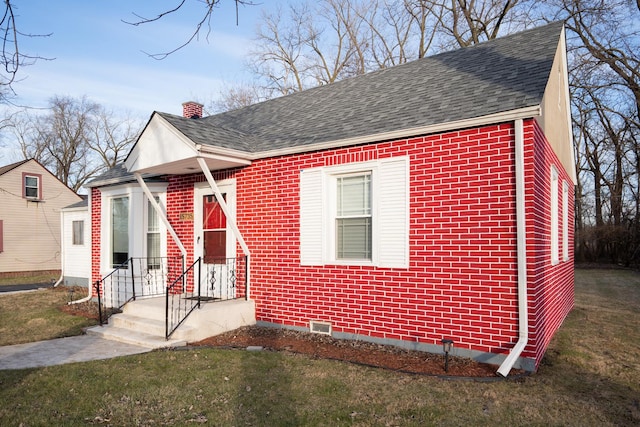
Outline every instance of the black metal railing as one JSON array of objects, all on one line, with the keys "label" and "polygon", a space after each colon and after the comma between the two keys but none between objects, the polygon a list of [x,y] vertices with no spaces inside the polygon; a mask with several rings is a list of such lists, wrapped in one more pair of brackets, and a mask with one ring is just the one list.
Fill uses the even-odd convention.
[{"label": "black metal railing", "polygon": [[[168,340],[173,333],[186,319],[196,307],[199,308],[201,303],[200,286],[201,262],[201,258],[199,258],[166,288],[165,337]],[[192,290],[184,285],[189,282],[195,284]]]},{"label": "black metal railing", "polygon": [[247,298],[248,264],[248,256],[234,258],[223,258],[210,260],[209,264],[203,261],[202,288],[202,296],[208,299],[224,301],[234,299]]},{"label": "black metal railing", "polygon": [[129,302],[137,298],[146,297],[161,296],[165,294],[165,290],[172,274],[179,274],[183,269],[182,256],[177,257],[154,257],[148,258],[132,257],[120,265],[114,267],[113,271],[94,283],[94,287],[98,300],[100,326],[106,323],[111,314],[118,312]]}]

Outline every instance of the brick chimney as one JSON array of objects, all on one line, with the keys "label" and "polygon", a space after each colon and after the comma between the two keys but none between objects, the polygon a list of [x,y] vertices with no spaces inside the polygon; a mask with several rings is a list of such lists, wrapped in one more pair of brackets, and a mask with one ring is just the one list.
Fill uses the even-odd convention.
[{"label": "brick chimney", "polygon": [[182,104],[183,108],[183,117],[188,118],[195,118],[193,119],[201,118],[203,113],[203,104],[198,103],[194,101],[187,101]]}]

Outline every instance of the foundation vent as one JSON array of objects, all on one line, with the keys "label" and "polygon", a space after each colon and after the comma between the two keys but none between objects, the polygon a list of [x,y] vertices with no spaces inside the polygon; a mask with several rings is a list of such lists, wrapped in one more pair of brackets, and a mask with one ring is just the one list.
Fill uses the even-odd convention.
[{"label": "foundation vent", "polygon": [[331,323],[316,321],[310,321],[310,332],[315,333],[329,335],[331,335],[332,332]]}]

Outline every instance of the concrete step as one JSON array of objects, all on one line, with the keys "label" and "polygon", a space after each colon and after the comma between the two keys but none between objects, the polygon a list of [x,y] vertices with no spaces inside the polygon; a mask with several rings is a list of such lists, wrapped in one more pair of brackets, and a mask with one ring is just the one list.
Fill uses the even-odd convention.
[{"label": "concrete step", "polygon": [[[163,337],[165,336],[166,328],[165,319],[160,320],[153,318],[152,319],[125,313],[113,315],[109,322],[115,327],[135,331],[143,331],[148,334]],[[172,333],[172,337],[183,339],[183,337],[188,335],[194,328],[187,325],[181,325],[181,327]]]},{"label": "concrete step", "polygon": [[112,323],[108,325],[91,327],[86,330],[87,334],[91,334],[100,336],[106,339],[127,343],[154,349],[173,347],[181,347],[187,344],[185,340],[174,338],[167,340],[164,337],[164,333],[160,336],[114,326]]}]

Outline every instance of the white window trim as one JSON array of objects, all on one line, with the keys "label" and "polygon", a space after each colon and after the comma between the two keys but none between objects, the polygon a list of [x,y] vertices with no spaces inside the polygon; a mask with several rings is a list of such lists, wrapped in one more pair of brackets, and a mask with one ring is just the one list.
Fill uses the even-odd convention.
[{"label": "white window trim", "polygon": [[551,211],[550,222],[550,240],[551,262],[552,265],[556,265],[560,262],[559,255],[559,229],[560,225],[559,218],[559,202],[558,198],[559,188],[559,176],[558,171],[555,166],[551,165],[550,184],[550,207]]},{"label": "white window trim", "polygon": [[[409,157],[396,157],[381,160],[308,169],[301,171],[300,191],[300,248],[302,265],[339,265],[374,266],[390,268],[408,268],[409,264]],[[357,260],[336,259],[336,251],[335,216],[336,212],[336,177],[348,174],[371,172],[372,188],[372,255],[371,259]],[[385,222],[382,228],[382,217]]]},{"label": "white window trim", "polygon": [[[41,189],[41,176],[37,175],[25,174],[24,176],[24,180],[23,184],[24,188],[23,191],[26,199],[31,200],[38,200],[40,199]],[[30,178],[36,179],[36,183],[35,187],[33,186],[28,186],[26,180]],[[36,192],[36,196],[31,196],[27,195],[27,189],[30,188],[35,188]]]},{"label": "white window trim", "polygon": [[[101,250],[100,263],[102,276],[114,270],[111,263],[111,238],[110,234],[111,226],[111,200],[120,197],[129,197],[129,257],[147,257],[146,233],[147,229],[147,209],[148,201],[141,187],[136,183],[131,183],[101,189],[101,225],[100,242]],[[160,197],[161,205],[166,211],[166,183],[147,183],[152,195]],[[161,220],[160,228],[161,232],[161,257],[166,257],[167,251],[166,243],[167,230]]]}]

